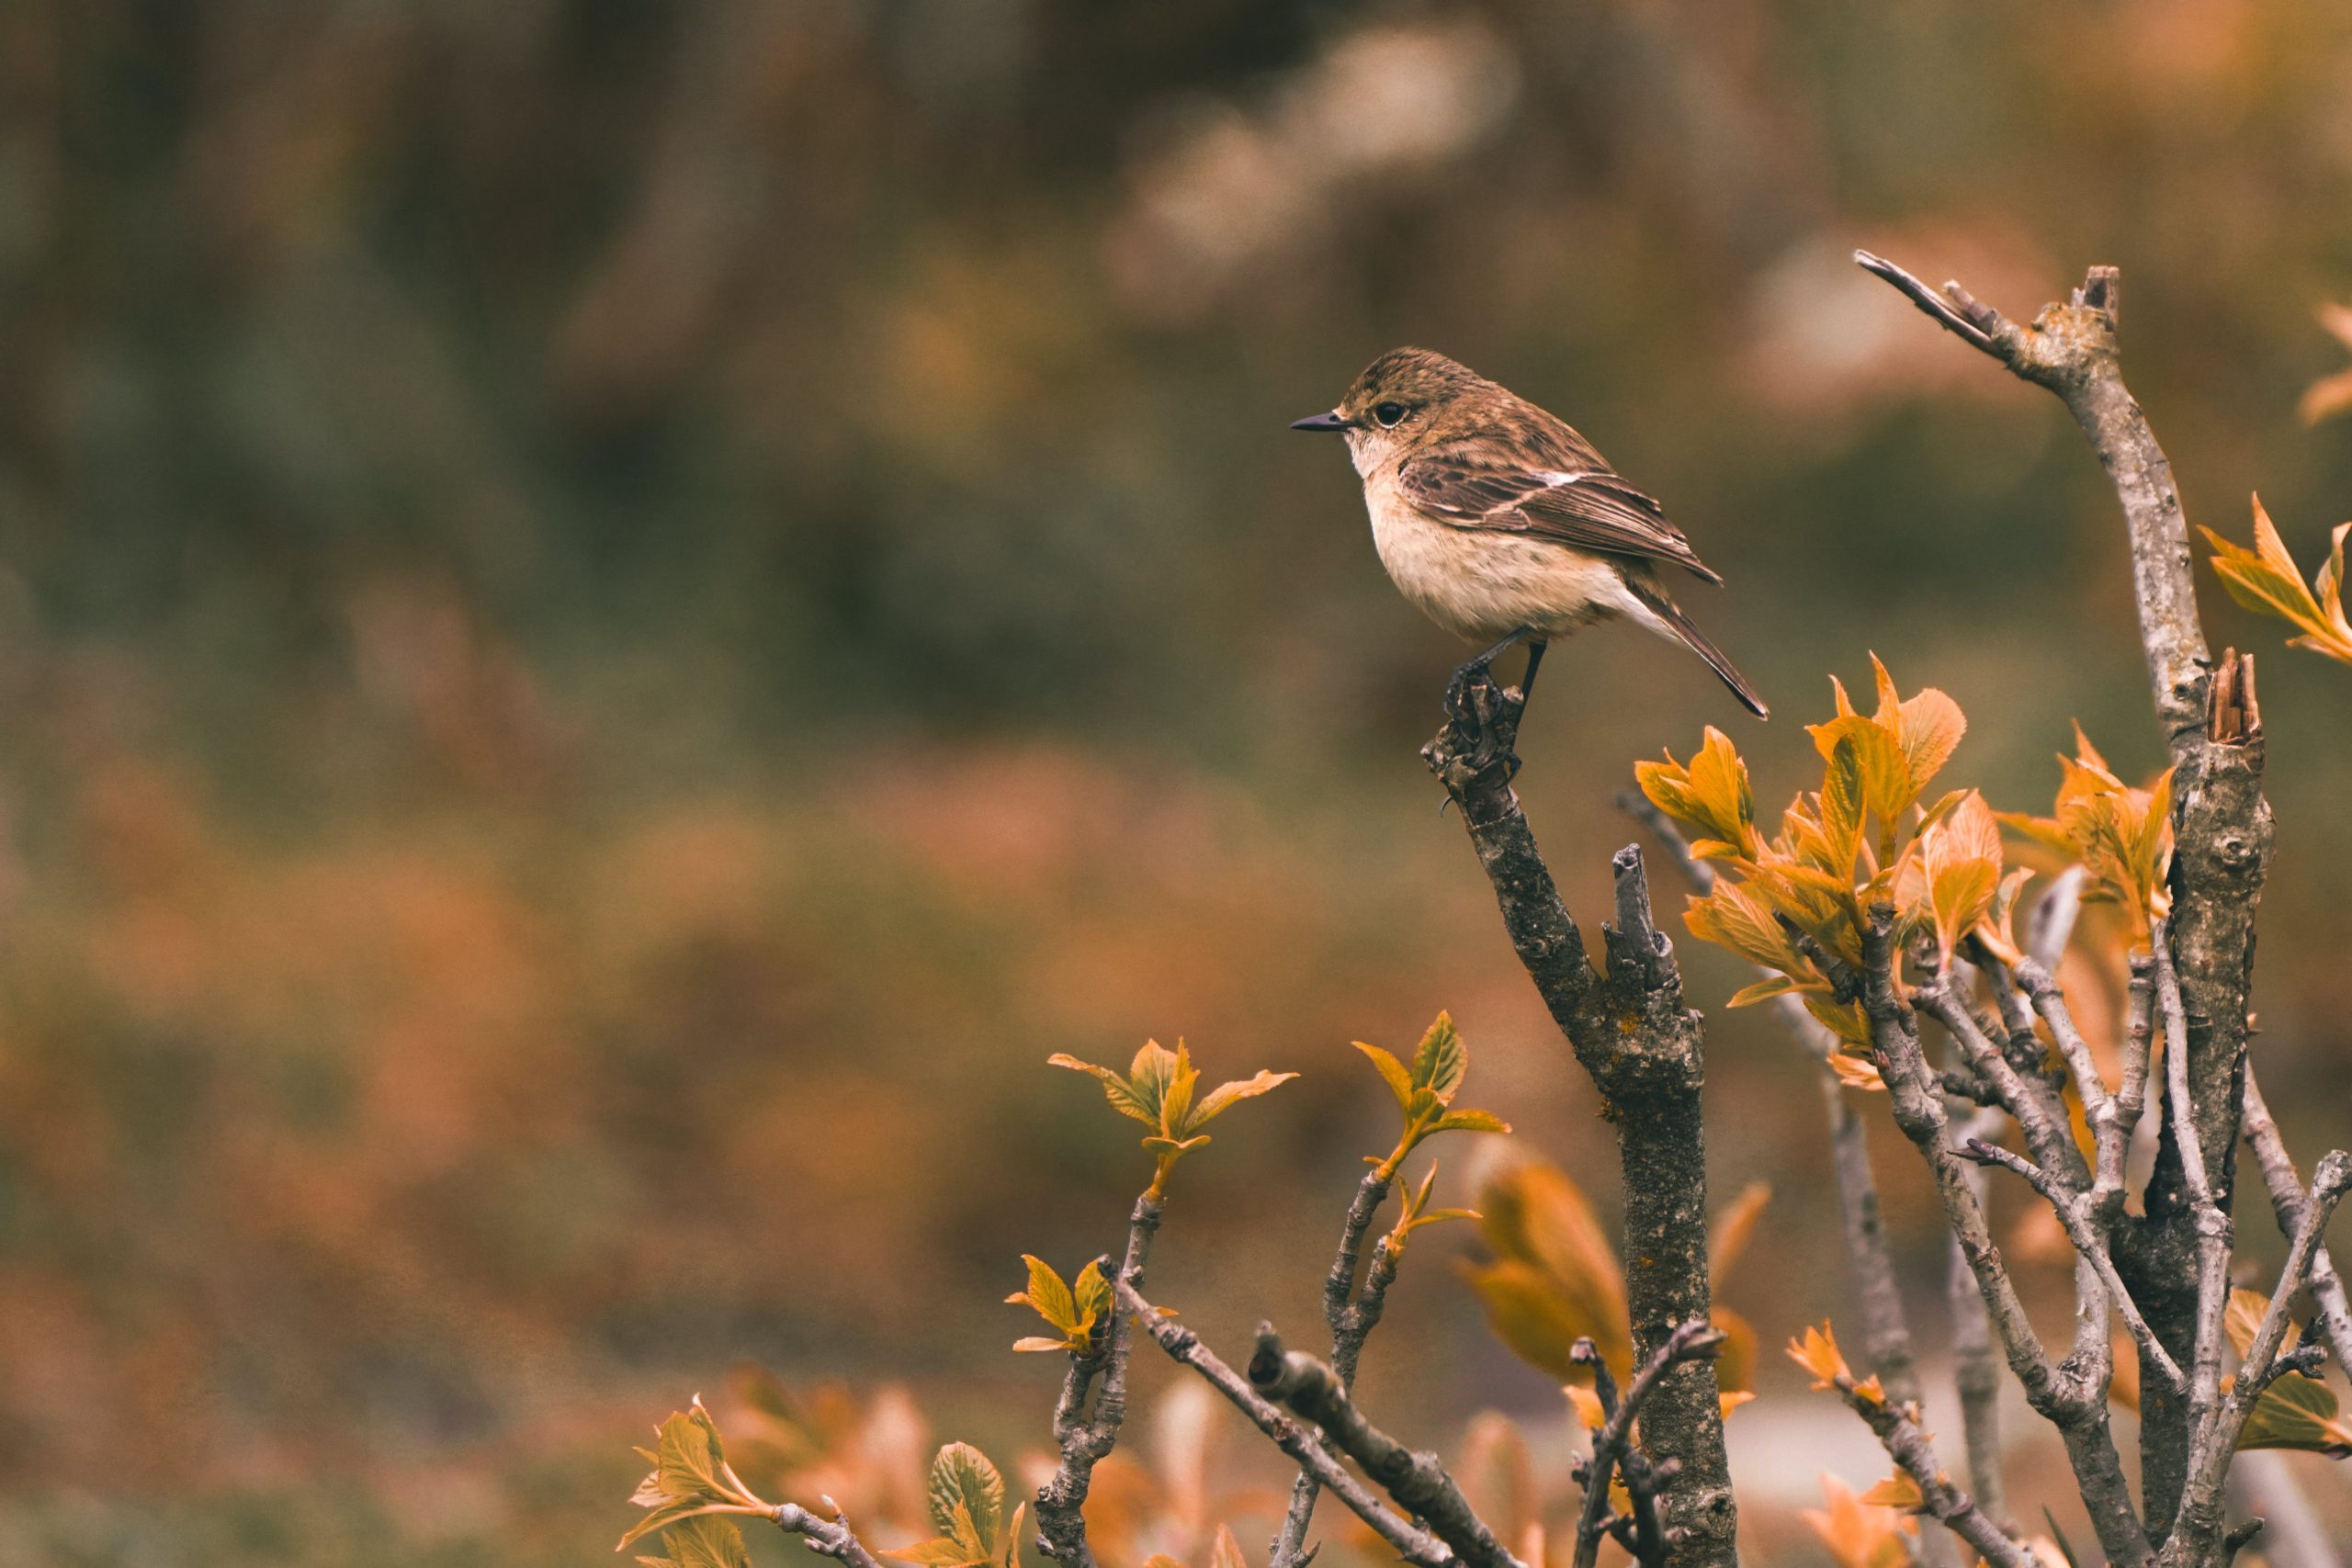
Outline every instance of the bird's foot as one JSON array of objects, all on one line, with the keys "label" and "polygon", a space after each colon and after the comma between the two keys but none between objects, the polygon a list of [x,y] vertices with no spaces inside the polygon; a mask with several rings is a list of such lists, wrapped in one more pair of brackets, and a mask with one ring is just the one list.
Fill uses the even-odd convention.
[{"label": "bird's foot", "polygon": [[1442,699],[1442,712],[1452,721],[1464,716],[1466,696],[1472,681],[1491,682],[1492,653],[1479,655],[1458,667],[1452,674]]},{"label": "bird's foot", "polygon": [[[1450,679],[1442,702],[1442,711],[1451,718],[1460,716],[1465,694],[1474,682],[1489,682],[1491,667],[1494,660],[1510,649],[1535,637],[1532,627],[1521,626],[1457,668]],[[1526,687],[1531,689],[1535,670],[1541,660],[1544,642],[1534,641],[1525,678]],[[1524,693],[1514,693],[1513,698],[1523,705]]]},{"label": "bird's foot", "polygon": [[1514,746],[1525,699],[1519,688],[1498,685],[1490,671],[1491,654],[1464,664],[1449,682],[1444,698],[1445,726],[1424,750],[1424,757],[1447,784],[1450,796],[1459,800],[1466,790],[1480,786],[1507,788],[1522,765]]}]

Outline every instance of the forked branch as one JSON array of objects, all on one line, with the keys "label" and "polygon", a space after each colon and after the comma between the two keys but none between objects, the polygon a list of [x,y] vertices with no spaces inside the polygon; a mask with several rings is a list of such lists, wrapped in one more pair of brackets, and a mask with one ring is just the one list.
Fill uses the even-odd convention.
[{"label": "forked branch", "polygon": [[[1508,932],[1538,993],[1601,1095],[1603,1112],[1617,1128],[1625,1206],[1623,1252],[1642,1265],[1626,1270],[1628,1304],[1636,1362],[1654,1355],[1679,1325],[1712,1316],[1707,1256],[1704,1138],[1699,1097],[1704,1070],[1702,1021],[1685,1006],[1672,945],[1656,925],[1641,854],[1630,846],[1614,856],[1616,922],[1605,930],[1607,973],[1595,968],[1575,920],[1562,901],[1510,784],[1521,698],[1483,676],[1467,683],[1445,727],[1422,752],[1456,807],[1492,886]],[[1645,1404],[1643,1447],[1657,1460],[1675,1462],[1659,1499],[1667,1530],[1681,1532],[1673,1560],[1679,1565],[1736,1563],[1736,1519],[1713,1365],[1702,1357],[1670,1364]]]}]

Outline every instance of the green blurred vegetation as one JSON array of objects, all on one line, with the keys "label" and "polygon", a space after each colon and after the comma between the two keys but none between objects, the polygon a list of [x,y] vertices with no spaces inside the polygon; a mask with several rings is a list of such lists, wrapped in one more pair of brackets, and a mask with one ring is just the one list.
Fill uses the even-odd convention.
[{"label": "green blurred vegetation", "polygon": [[[2256,487],[2302,559],[2352,508],[2352,424],[2299,425],[2297,397],[2344,357],[2313,312],[2352,289],[2352,11],[2317,0],[1542,6],[1084,5],[1064,0],[16,1],[0,19],[0,1562],[552,1562],[603,1550],[625,1522],[629,1437],[744,1356],[789,1378],[913,1379],[940,1429],[1012,1453],[1043,1440],[1050,1377],[1006,1353],[1023,1250],[1070,1268],[1107,1244],[1148,1171],[1052,1050],[1103,1061],[1183,1034],[1209,1075],[1306,1074],[1185,1169],[1154,1281],[1216,1340],[1315,1314],[1319,1257],[1386,1112],[1349,1040],[1405,1043],[1443,1005],[1481,1048],[1481,1096],[1607,1202],[1614,1166],[1592,1101],[1514,967],[1469,859],[1415,757],[1456,650],[1386,587],[1339,455],[1283,432],[1396,342],[1438,346],[1566,414],[1668,505],[1731,585],[1690,604],[1784,716],[1740,737],[1767,797],[1799,785],[1831,671],[1948,689],[1973,722],[1949,779],[2042,810],[2075,715],[2127,774],[2156,762],[2112,499],[2059,409],[1942,337],[1846,259],[1859,243],[2025,311],[2100,261],[2121,265],[2128,365],[2199,520],[2240,539]],[[2281,852],[2267,895],[2260,998],[2268,1094],[2306,1156],[2342,1106],[2352,688],[2210,591],[2214,639],[2259,649]],[[1745,721],[1696,662],[1613,628],[1559,648],[1526,732],[1523,789],[1573,902],[1598,910],[1633,760]],[[1711,1089],[1716,1189],[1777,1183],[1739,1298],[1768,1345],[1844,1304],[1814,1089],[1766,1018],[1716,1013]],[[1556,1398],[1491,1347],[1434,1239],[1400,1286],[1366,1388],[1408,1423]],[[1890,1204],[1924,1301],[1941,1287],[1922,1183],[1889,1159]],[[1711,1008],[1747,976],[1690,943],[1693,989]]]}]

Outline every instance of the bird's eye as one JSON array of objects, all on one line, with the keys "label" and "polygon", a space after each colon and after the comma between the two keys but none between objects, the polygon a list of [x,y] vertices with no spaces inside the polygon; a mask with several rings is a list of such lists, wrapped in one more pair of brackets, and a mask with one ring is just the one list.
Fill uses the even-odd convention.
[{"label": "bird's eye", "polygon": [[1384,401],[1376,406],[1374,412],[1375,419],[1383,428],[1394,427],[1406,416],[1408,411],[1404,405],[1394,401]]}]

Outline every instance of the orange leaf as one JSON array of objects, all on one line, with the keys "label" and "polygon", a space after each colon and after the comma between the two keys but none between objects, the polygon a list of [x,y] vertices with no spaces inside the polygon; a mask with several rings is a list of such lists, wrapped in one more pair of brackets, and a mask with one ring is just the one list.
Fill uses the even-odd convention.
[{"label": "orange leaf", "polygon": [[1800,1337],[1790,1340],[1786,1353],[1816,1380],[1813,1386],[1816,1391],[1835,1388],[1840,1379],[1850,1379],[1851,1371],[1836,1343],[1831,1324],[1826,1320],[1817,1328],[1807,1327]]}]

